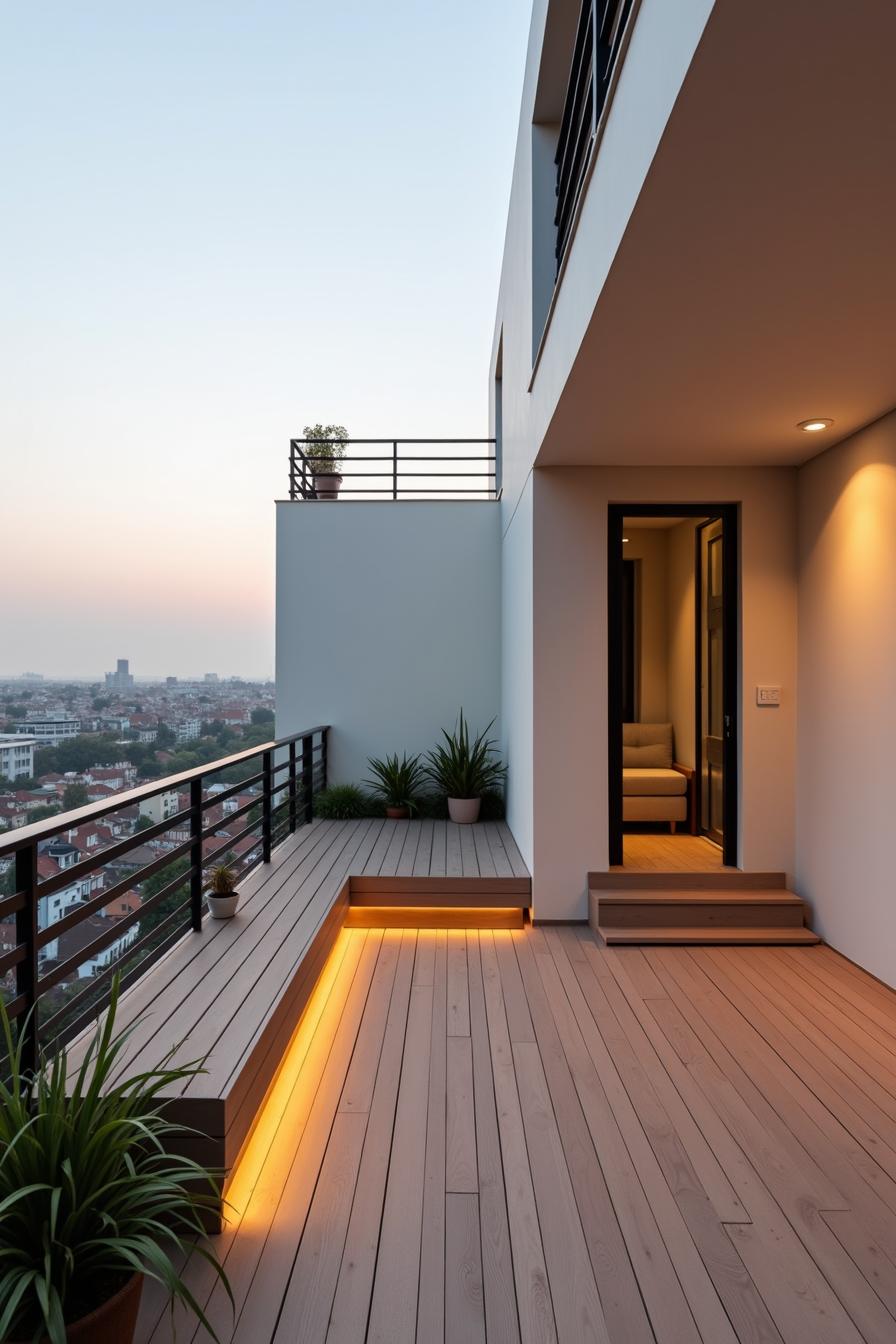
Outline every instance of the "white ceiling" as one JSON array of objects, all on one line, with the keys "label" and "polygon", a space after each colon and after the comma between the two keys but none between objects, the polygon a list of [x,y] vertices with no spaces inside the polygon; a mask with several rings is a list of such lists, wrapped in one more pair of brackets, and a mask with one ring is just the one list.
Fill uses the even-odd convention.
[{"label": "white ceiling", "polygon": [[[891,409],[896,403],[896,174],[893,161],[896,144],[896,4],[885,0],[789,0],[782,4],[717,0],[539,454],[538,463],[797,464]],[[798,421],[814,416],[834,418],[832,431],[811,436],[794,428]]]}]

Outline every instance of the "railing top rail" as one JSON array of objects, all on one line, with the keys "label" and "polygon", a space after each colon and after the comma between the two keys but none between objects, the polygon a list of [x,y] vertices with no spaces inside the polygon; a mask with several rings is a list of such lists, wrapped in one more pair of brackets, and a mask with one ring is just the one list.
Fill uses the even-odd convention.
[{"label": "railing top rail", "polygon": [[114,813],[159,794],[173,791],[185,785],[268,752],[277,750],[304,738],[328,731],[329,725],[319,725],[288,736],[272,740],[180,773],[164,777],[116,794],[109,799],[104,799],[0,835],[0,858],[13,853],[35,843],[51,838],[85,823]]},{"label": "railing top rail", "polygon": [[359,438],[337,439],[307,439],[300,437],[295,437],[290,440],[293,445],[304,444],[334,444],[338,443],[353,444],[394,444],[398,443],[419,444],[496,444],[496,438],[419,438],[413,437],[391,438]]}]

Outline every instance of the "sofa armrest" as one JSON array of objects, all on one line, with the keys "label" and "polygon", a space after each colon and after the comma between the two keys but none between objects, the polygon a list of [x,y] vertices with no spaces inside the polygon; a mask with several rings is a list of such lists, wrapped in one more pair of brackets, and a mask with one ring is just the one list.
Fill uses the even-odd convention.
[{"label": "sofa armrest", "polygon": [[683,775],[687,781],[688,814],[689,830],[692,835],[698,834],[696,807],[696,774],[694,769],[673,761],[672,769]]}]

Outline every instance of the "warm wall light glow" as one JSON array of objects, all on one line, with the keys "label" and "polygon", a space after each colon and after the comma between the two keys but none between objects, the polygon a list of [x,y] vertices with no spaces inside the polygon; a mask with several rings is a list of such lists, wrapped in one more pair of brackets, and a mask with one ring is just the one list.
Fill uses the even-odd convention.
[{"label": "warm wall light glow", "polygon": [[346,917],[346,928],[404,928],[417,929],[480,928],[507,929],[524,927],[523,907],[518,906],[498,907],[426,906],[357,906],[350,907]]},{"label": "warm wall light glow", "polygon": [[623,544],[627,544],[629,542],[629,538],[627,537],[623,537],[622,540]]},{"label": "warm wall light glow", "polygon": [[833,419],[823,418],[816,418],[802,421],[797,424],[797,428],[806,432],[813,433],[822,431],[830,427],[833,423]]}]

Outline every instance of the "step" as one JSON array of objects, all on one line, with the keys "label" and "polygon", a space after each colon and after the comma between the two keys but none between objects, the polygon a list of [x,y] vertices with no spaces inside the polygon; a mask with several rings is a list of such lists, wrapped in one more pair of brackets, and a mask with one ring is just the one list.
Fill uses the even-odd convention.
[{"label": "step", "polygon": [[655,891],[589,893],[591,921],[601,928],[672,927],[802,927],[805,921],[805,908],[801,899],[792,892],[783,890],[758,892],[746,891],[683,892]]},{"label": "step", "polygon": [[588,877],[589,890],[598,893],[609,891],[702,891],[780,890],[786,888],[786,875],[781,872],[746,872],[738,870],[719,870],[691,872],[677,872],[627,871],[622,868],[606,872],[589,872]]},{"label": "step", "polygon": [[600,927],[596,931],[600,939],[608,946],[651,944],[711,944],[715,945],[738,944],[767,945],[771,944],[812,945],[819,943],[820,939],[811,929],[762,927],[750,928],[665,927],[607,928]]}]

